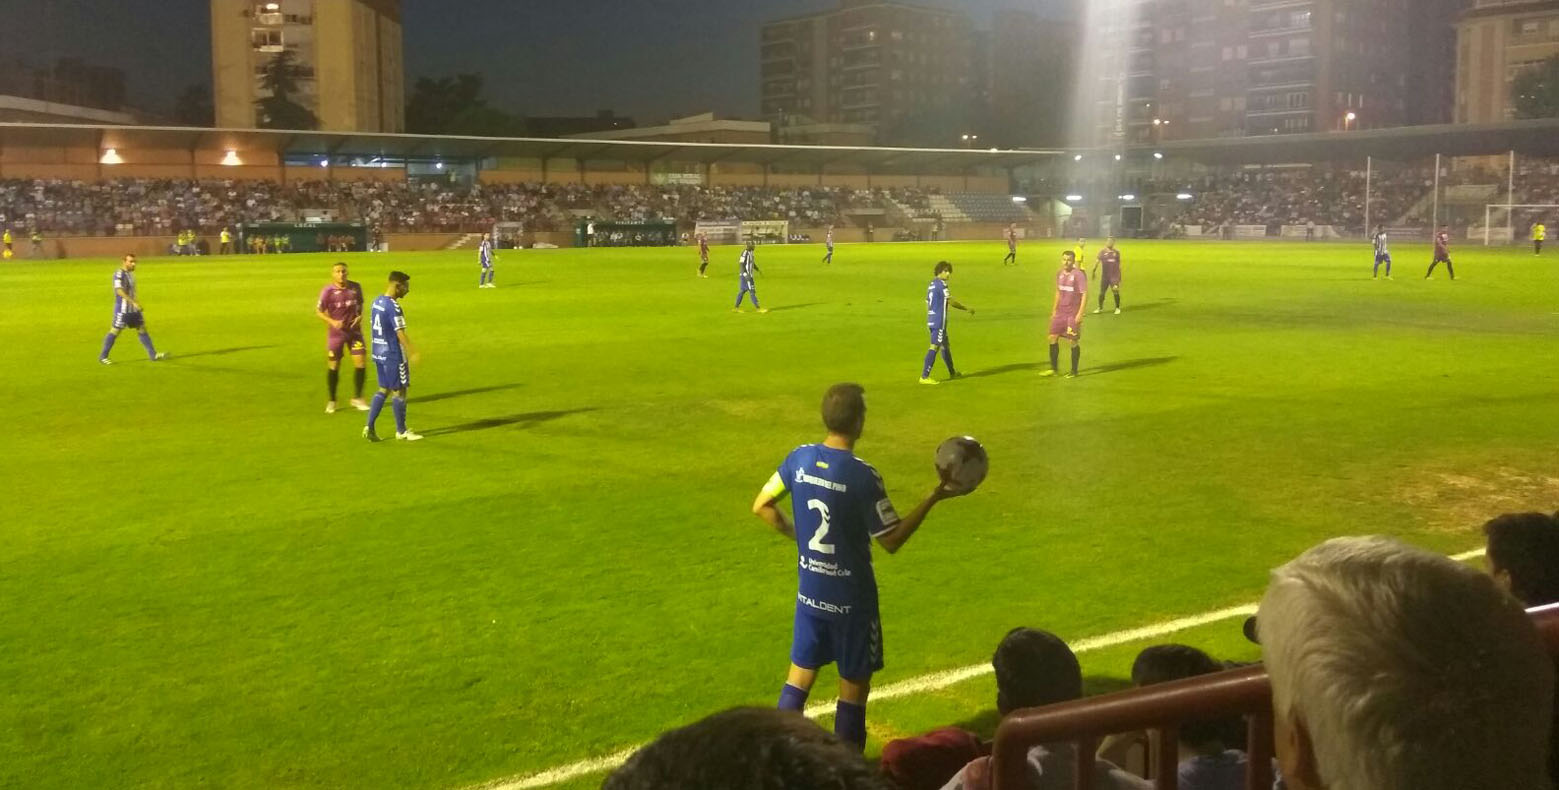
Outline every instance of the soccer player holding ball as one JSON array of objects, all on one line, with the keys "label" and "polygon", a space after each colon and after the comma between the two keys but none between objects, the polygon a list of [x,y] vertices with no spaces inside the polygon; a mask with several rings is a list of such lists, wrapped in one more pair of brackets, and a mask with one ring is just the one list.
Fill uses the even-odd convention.
[{"label": "soccer player holding ball", "polygon": [[1078,374],[1078,367],[1080,359],[1080,330],[1086,303],[1087,276],[1076,265],[1076,253],[1070,249],[1062,253],[1063,269],[1057,274],[1057,290],[1048,334],[1050,369],[1042,372],[1041,376],[1055,376],[1059,371],[1059,340],[1065,339],[1071,347],[1071,366],[1066,378],[1075,378]]},{"label": "soccer player holding ball", "polygon": [[[825,394],[821,409],[827,435],[822,443],[803,445],[788,455],[757,496],[752,511],[787,538],[795,540],[799,554],[799,581],[789,672],[778,703],[779,709],[802,711],[821,666],[835,662],[840,676],[839,700],[836,707],[835,732],[840,739],[863,749],[866,739],[865,709],[873,673],[884,667],[877,589],[871,561],[871,540],[894,554],[911,538],[937,502],[969,492],[944,480],[909,514],[901,518],[887,496],[882,479],[875,469],[854,455],[853,448],[862,435],[866,413],[863,388],[853,383],[834,384]],[[793,525],[776,505],[787,496],[792,498]]]}]

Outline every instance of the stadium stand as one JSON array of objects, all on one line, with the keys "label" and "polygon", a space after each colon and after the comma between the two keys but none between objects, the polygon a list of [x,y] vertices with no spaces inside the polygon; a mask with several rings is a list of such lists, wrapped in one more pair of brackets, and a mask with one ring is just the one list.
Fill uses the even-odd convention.
[{"label": "stadium stand", "polygon": [[948,196],[949,200],[956,206],[959,212],[970,221],[1004,223],[1024,223],[1032,219],[1032,215],[1023,207],[1014,203],[1010,195],[981,193],[956,193]]}]

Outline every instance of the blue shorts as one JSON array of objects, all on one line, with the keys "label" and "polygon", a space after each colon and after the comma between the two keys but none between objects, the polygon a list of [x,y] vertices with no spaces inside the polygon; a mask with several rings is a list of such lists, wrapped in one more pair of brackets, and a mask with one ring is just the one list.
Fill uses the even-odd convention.
[{"label": "blue shorts", "polygon": [[1389,253],[1383,253],[1375,255],[1375,263],[1378,264],[1391,262],[1391,257]]},{"label": "blue shorts", "polygon": [[928,327],[931,345],[935,347],[941,347],[947,345],[947,335],[945,327]]},{"label": "blue shorts", "polygon": [[141,311],[116,313],[112,322],[112,328],[116,329],[133,328],[139,330],[144,328],[144,317]]},{"label": "blue shorts", "polygon": [[395,390],[406,390],[409,386],[409,367],[404,358],[374,359],[379,386],[386,389]]},{"label": "blue shorts", "polygon": [[840,677],[852,680],[865,680],[884,667],[880,621],[875,612],[868,616],[848,616],[838,619],[820,617],[798,600],[794,624],[791,662],[797,666],[813,671],[829,663],[836,663]]}]

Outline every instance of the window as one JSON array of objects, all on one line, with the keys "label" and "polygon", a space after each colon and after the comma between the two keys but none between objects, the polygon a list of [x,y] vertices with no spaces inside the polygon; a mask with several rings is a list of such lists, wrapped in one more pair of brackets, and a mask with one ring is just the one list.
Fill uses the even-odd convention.
[{"label": "window", "polygon": [[283,36],[281,29],[263,28],[253,28],[251,34],[251,41],[254,49],[261,52],[281,52],[284,48]]},{"label": "window", "polygon": [[1516,25],[1517,29],[1517,34],[1525,36],[1530,35],[1539,35],[1542,31],[1542,22],[1538,19],[1523,19],[1517,21]]},{"label": "window", "polygon": [[1247,58],[1247,45],[1241,44],[1236,49],[1236,57],[1242,60]]},{"label": "window", "polygon": [[1290,39],[1288,45],[1289,55],[1294,56],[1306,56],[1310,54],[1310,40],[1306,37]]}]

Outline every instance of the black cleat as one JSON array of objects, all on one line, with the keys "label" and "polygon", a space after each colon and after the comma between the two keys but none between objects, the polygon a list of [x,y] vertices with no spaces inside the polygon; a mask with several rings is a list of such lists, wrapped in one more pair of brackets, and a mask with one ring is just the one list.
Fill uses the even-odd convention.
[{"label": "black cleat", "polygon": [[372,428],[365,426],[362,432],[363,438],[372,443],[376,443],[382,440],[380,438]]}]

